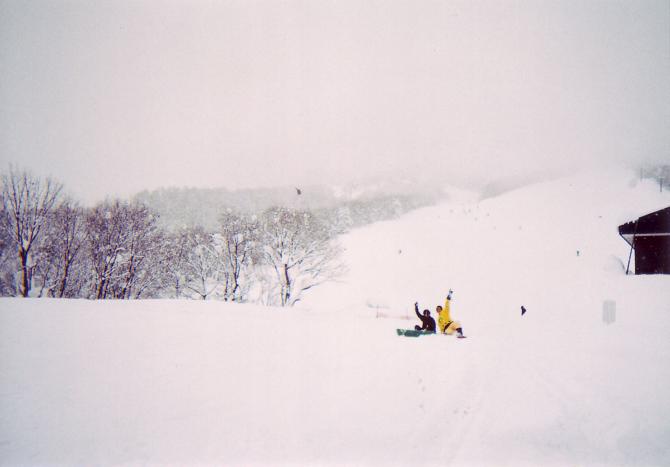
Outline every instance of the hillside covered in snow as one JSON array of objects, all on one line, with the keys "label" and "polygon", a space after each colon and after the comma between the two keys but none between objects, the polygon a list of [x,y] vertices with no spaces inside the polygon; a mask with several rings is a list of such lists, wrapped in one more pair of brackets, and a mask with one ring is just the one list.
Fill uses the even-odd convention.
[{"label": "hillside covered in snow", "polygon": [[[485,198],[473,193],[453,191],[447,202],[354,230],[340,237],[349,271],[340,281],[315,288],[293,309],[179,300],[113,301],[0,299],[0,465],[431,465],[495,466],[580,465],[670,465],[670,399],[670,276],[625,276],[629,247],[617,234],[617,226],[670,204],[670,194],[624,170],[608,170],[531,185]],[[468,338],[461,341],[449,336],[397,337],[394,329],[414,327],[413,304],[433,310],[453,288],[452,316],[461,322]],[[604,302],[615,303],[615,322],[603,323]],[[521,318],[521,305],[529,311]]]}]

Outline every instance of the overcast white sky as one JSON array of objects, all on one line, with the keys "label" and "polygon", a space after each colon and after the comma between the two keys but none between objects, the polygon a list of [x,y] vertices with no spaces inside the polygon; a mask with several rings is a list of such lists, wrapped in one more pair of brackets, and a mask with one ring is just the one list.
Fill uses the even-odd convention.
[{"label": "overcast white sky", "polygon": [[300,1],[60,1],[0,0],[0,161],[4,169],[11,163],[60,179],[73,194],[87,200],[163,186],[220,186],[235,187],[342,182],[354,179],[405,174],[434,180],[479,182],[499,176],[615,161],[670,160],[670,1],[406,1],[322,0]]}]

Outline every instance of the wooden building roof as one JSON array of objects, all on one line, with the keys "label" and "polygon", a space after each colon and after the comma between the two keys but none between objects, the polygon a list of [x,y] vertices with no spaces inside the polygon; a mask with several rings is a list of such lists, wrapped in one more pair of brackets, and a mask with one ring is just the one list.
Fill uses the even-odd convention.
[{"label": "wooden building roof", "polygon": [[631,245],[634,236],[639,237],[670,236],[670,207],[665,208],[640,217],[636,221],[632,221],[619,226],[619,234]]}]

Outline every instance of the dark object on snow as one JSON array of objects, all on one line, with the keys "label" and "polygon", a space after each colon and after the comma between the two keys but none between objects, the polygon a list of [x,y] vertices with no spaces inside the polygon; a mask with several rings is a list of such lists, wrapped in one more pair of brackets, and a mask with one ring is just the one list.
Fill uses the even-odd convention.
[{"label": "dark object on snow", "polygon": [[396,331],[398,336],[414,337],[418,337],[422,335],[432,335],[436,333],[425,331],[420,330],[402,329],[397,329]]},{"label": "dark object on snow", "polygon": [[296,189],[297,195],[301,195],[302,194],[302,190],[296,187]]},{"label": "dark object on snow", "polygon": [[521,316],[523,316],[526,312],[527,311],[524,306],[521,306]]},{"label": "dark object on snow", "polygon": [[434,319],[430,315],[430,310],[424,310],[423,315],[419,313],[418,303],[415,303],[415,312],[418,317],[422,322],[422,326],[415,325],[415,330],[419,331],[436,332],[436,324]]},{"label": "dark object on snow", "polygon": [[646,215],[618,227],[619,234],[631,247],[626,273],[628,274],[632,253],[635,249],[635,274],[670,274],[670,207],[668,207]]}]

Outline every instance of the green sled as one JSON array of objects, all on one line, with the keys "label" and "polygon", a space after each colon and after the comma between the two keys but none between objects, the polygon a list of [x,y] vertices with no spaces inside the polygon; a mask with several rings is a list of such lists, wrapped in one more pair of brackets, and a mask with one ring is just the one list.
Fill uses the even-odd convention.
[{"label": "green sled", "polygon": [[412,329],[397,329],[396,331],[398,336],[414,337],[418,337],[422,335],[436,334],[433,332],[423,331],[419,331]]}]

